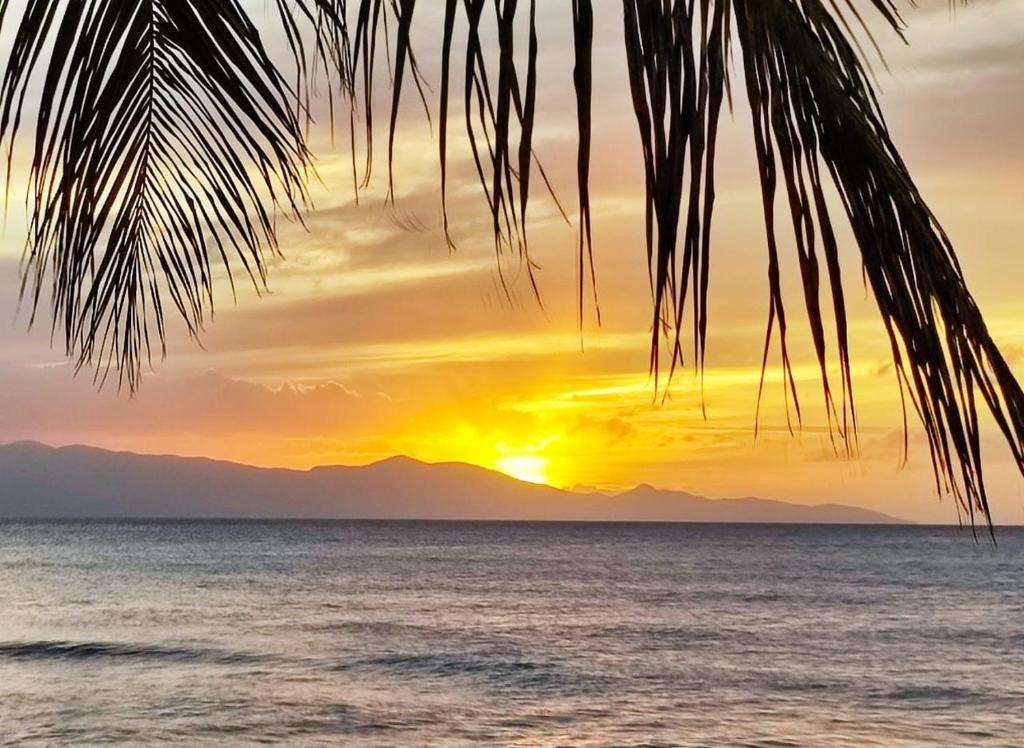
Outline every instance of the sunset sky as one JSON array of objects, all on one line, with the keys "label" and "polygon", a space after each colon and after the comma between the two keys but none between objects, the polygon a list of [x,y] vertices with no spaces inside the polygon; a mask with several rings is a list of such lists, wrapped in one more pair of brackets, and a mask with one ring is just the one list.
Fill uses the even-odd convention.
[{"label": "sunset sky", "polygon": [[[723,123],[711,273],[710,333],[702,417],[698,382],[689,369],[678,375],[664,402],[648,375],[651,309],[643,236],[642,164],[625,74],[620,5],[612,0],[596,3],[593,195],[595,262],[603,325],[597,327],[590,298],[583,333],[576,327],[575,229],[563,223],[550,199],[536,189],[530,204],[530,245],[540,265],[541,307],[512,257],[502,262],[514,299],[500,291],[488,214],[461,136],[461,110],[452,115],[454,173],[449,212],[458,250],[450,255],[440,231],[437,145],[411,88],[406,91],[396,155],[397,209],[384,209],[385,151],[378,148],[376,179],[356,207],[351,188],[346,119],[334,144],[323,117],[312,136],[320,174],[306,228],[288,224],[280,233],[284,259],[271,262],[268,296],[240,282],[237,304],[223,282],[214,321],[198,346],[173,325],[166,362],[157,362],[134,400],[109,388],[98,394],[86,374],[75,379],[59,348],[50,349],[46,320],[27,335],[27,313],[17,311],[18,260],[24,233],[25,138],[11,187],[11,204],[0,250],[0,441],[36,439],[53,444],[84,443],[131,451],[203,455],[261,465],[304,467],[327,463],[363,464],[401,452],[428,461],[464,460],[558,486],[626,487],[643,482],[713,496],[756,495],[802,502],[843,501],[919,520],[954,521],[953,503],[937,501],[924,439],[913,421],[909,465],[900,470],[902,435],[898,389],[875,304],[861,284],[856,248],[844,237],[862,454],[852,461],[835,456],[828,437],[817,371],[804,328],[795,250],[784,234],[784,273],[804,416],[802,432],[789,436],[775,349],[763,406],[761,436],[754,441],[754,410],[768,300],[762,215],[747,111],[739,94],[733,118]],[[947,0],[926,0],[907,12],[909,48],[882,34],[889,71],[875,65],[888,122],[918,184],[954,241],[973,292],[1016,372],[1024,375],[1024,252],[1024,0],[980,0],[951,14]],[[570,3],[541,2],[537,150],[564,204],[575,204],[575,109],[571,81]],[[996,522],[1024,522],[1024,485],[997,436],[990,432],[987,463]],[[420,3],[413,41],[428,82],[437,82],[439,3]],[[387,111],[387,88],[379,86],[378,112]]]}]

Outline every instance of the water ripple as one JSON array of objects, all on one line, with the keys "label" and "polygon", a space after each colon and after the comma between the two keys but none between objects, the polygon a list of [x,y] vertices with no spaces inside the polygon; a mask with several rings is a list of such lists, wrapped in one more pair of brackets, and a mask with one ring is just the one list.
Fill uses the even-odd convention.
[{"label": "water ripple", "polygon": [[78,642],[55,640],[0,642],[0,658],[51,660],[148,660],[208,663],[230,665],[264,662],[270,659],[262,655],[213,649],[87,641]]}]

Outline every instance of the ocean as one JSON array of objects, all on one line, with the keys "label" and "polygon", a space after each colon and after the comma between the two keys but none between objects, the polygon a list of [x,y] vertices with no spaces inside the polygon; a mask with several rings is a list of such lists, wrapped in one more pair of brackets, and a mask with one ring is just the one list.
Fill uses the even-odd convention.
[{"label": "ocean", "polygon": [[600,746],[1018,746],[1024,744],[1024,530],[1001,529],[998,547],[953,528],[649,524],[384,522],[155,522],[0,523],[0,745],[115,745]]}]

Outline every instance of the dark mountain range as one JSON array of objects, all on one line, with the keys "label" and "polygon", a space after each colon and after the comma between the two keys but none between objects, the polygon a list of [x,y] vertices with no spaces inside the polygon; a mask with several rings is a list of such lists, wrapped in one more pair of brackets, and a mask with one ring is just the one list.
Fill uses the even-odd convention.
[{"label": "dark mountain range", "polygon": [[835,504],[809,506],[756,498],[714,499],[642,485],[618,495],[573,492],[519,481],[497,472],[464,463],[430,464],[399,456],[364,466],[324,466],[308,470],[270,469],[200,458],[132,454],[81,446],[54,448],[31,441],[0,445],[0,518],[257,518],[607,520],[721,522],[851,523],[874,524],[903,522],[895,518],[861,508]]}]

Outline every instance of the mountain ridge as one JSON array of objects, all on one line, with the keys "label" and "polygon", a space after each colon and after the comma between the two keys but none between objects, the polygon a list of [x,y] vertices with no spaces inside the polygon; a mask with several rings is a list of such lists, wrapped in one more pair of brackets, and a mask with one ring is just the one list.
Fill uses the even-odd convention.
[{"label": "mountain ridge", "polygon": [[215,458],[113,451],[86,445],[55,447],[28,440],[0,445],[0,518],[171,518],[449,519],[819,523],[866,524],[909,524],[905,520],[858,507],[832,503],[806,505],[753,497],[715,499],[643,484],[618,493],[580,492],[525,482],[484,467],[462,462],[428,463],[400,454],[362,466],[324,465],[304,469],[259,467]]}]

